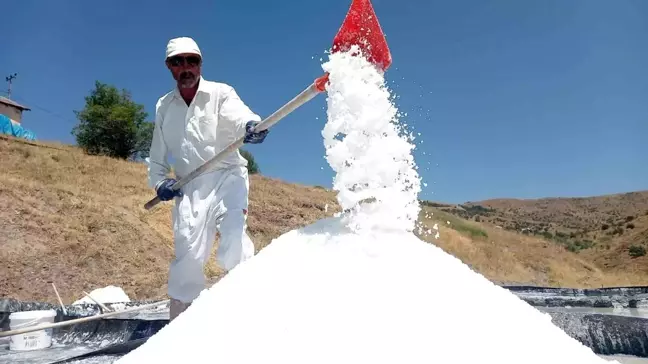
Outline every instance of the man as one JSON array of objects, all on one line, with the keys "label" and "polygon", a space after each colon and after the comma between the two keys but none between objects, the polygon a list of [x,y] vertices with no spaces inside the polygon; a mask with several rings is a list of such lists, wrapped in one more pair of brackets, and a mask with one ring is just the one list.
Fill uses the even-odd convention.
[{"label": "man", "polygon": [[189,306],[205,287],[203,268],[210,255],[217,228],[221,235],[217,256],[218,263],[228,271],[255,254],[254,245],[246,233],[246,225],[249,185],[246,160],[237,150],[229,155],[218,165],[216,170],[202,174],[175,192],[172,187],[178,180],[167,177],[171,168],[169,159],[173,158],[173,168],[177,177],[181,178],[202,165],[234,141],[245,135],[245,143],[262,143],[269,130],[254,133],[250,130],[262,120],[244,104],[231,86],[206,80],[201,76],[202,54],[193,38],[181,37],[169,40],[166,51],[166,65],[176,82],[176,87],[157,101],[155,123],[149,159],[149,186],[154,188],[162,201],[175,200],[172,216],[175,256],[169,270],[168,293],[171,299],[170,316],[171,321]]}]

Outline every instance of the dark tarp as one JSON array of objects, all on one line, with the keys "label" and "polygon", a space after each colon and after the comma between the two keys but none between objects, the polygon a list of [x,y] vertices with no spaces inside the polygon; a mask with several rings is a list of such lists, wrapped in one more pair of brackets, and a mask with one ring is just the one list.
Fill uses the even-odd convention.
[{"label": "dark tarp", "polygon": [[[168,307],[162,311],[145,310],[138,312],[128,313],[123,315],[56,328],[52,329],[52,346],[47,349],[21,352],[9,350],[9,338],[0,338],[0,363],[35,364],[65,363],[72,359],[94,355],[110,354],[118,357],[139,346],[168,323]],[[102,313],[99,306],[92,304],[73,306],[66,306],[67,315],[63,314],[61,307],[52,304],[2,299],[0,303],[0,323],[4,331],[9,329],[9,313],[19,311],[53,309],[57,311],[56,322],[82,317],[91,316]],[[120,305],[130,307],[154,302],[132,302]],[[109,308],[113,305],[106,304]]]}]

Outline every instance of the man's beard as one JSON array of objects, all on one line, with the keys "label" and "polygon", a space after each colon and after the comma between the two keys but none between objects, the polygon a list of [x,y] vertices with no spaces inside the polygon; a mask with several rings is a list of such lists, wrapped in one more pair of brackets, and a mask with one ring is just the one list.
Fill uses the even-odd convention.
[{"label": "man's beard", "polygon": [[181,88],[191,88],[195,86],[198,81],[198,77],[197,77],[192,73],[188,71],[183,71],[178,77],[178,83]]}]

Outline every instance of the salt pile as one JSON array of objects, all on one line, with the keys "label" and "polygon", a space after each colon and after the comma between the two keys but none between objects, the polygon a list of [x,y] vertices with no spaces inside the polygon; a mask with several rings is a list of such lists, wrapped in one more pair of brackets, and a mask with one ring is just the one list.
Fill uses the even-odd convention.
[{"label": "salt pile", "polygon": [[[440,248],[419,240],[412,232],[418,212],[416,197],[419,187],[413,161],[409,155],[412,145],[404,136],[396,137],[399,129],[395,123],[396,110],[389,100],[382,75],[362,58],[336,53],[323,67],[331,73],[328,97],[328,121],[323,131],[328,161],[337,174],[335,184],[340,202],[349,212],[282,235],[253,258],[240,265],[210,289],[203,291],[190,308],[142,345],[117,363],[336,363],[544,363],[609,363],[550,323],[551,317],[538,311],[508,291],[495,285]],[[374,197],[376,202],[356,206],[357,201]],[[338,142],[340,132],[347,135]]]}]

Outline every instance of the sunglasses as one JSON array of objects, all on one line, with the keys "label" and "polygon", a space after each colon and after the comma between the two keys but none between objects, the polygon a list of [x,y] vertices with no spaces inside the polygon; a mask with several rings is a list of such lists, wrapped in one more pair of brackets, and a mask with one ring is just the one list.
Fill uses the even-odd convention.
[{"label": "sunglasses", "polygon": [[196,66],[200,64],[201,62],[201,58],[197,56],[192,55],[190,56],[185,56],[187,57],[179,56],[175,56],[168,58],[168,61],[170,65],[176,67],[181,65],[186,64],[189,66]]}]

